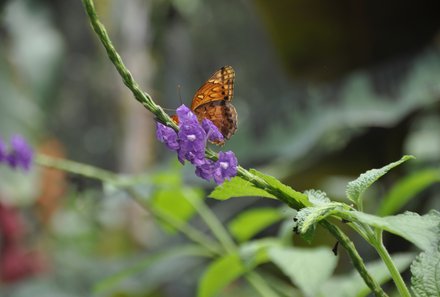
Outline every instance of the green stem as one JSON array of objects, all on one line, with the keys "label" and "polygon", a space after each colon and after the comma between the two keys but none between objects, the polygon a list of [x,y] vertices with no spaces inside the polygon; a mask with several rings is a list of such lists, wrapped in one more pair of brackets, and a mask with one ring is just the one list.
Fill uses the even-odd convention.
[{"label": "green stem", "polygon": [[38,154],[35,158],[35,163],[42,166],[53,168],[76,174],[84,176],[90,178],[100,180],[104,182],[108,182],[113,184],[117,184],[119,183],[117,175],[109,171],[104,170],[96,167],[64,159],[50,157],[50,156]]},{"label": "green stem", "polygon": [[411,295],[403,280],[401,275],[394,263],[391,257],[383,243],[382,236],[383,229],[375,228],[375,240],[372,244],[375,248],[383,261],[387,267],[399,292],[399,295],[403,297],[411,297]]},{"label": "green stem", "polygon": [[352,261],[354,266],[358,271],[361,276],[364,280],[367,285],[372,291],[376,296],[384,297],[388,296],[383,290],[380,286],[372,277],[367,270],[367,269],[363,260],[358,253],[353,243],[348,236],[343,233],[339,228],[325,220],[319,222],[320,224],[328,230],[339,242],[346,250],[350,257]]},{"label": "green stem", "polygon": [[161,107],[154,102],[149,94],[141,90],[139,86],[123,62],[120,56],[117,52],[103,24],[99,20],[92,0],[82,0],[83,4],[88,15],[91,25],[104,47],[110,59],[123,80],[124,84],[131,90],[136,100],[140,102],[141,104],[155,115],[158,121],[171,127],[177,131],[178,127],[164,111]]}]

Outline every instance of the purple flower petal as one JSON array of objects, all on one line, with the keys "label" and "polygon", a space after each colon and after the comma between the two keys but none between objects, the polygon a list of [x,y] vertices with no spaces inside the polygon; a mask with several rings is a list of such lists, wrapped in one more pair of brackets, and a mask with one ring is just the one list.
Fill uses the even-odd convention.
[{"label": "purple flower petal", "polygon": [[207,119],[203,119],[202,124],[202,126],[208,137],[208,140],[212,142],[219,142],[224,140],[224,138],[220,131],[218,129],[213,123],[211,120]]},{"label": "purple flower petal", "polygon": [[170,150],[174,150],[174,151],[178,150],[180,146],[179,145],[177,137],[177,133],[171,128],[164,125],[158,122],[157,123],[156,136],[158,140],[166,145]]},{"label": "purple flower petal", "polygon": [[206,138],[206,134],[202,127],[198,123],[185,123],[181,125],[178,134],[178,136],[180,147],[178,151],[178,158],[182,165],[185,159],[189,161],[195,165],[203,164],[205,159]]},{"label": "purple flower petal", "polygon": [[195,124],[199,125],[199,123],[197,117],[189,108],[184,105],[181,105],[178,109],[177,107],[176,113],[179,119],[179,127],[180,127],[184,125],[190,125]]},{"label": "purple flower petal", "polygon": [[196,166],[195,174],[200,177],[204,179],[209,181],[212,177],[213,179],[213,173],[215,169],[215,163],[212,161],[208,159],[206,159],[204,164],[202,164],[198,166]]},{"label": "purple flower petal", "polygon": [[235,176],[236,176],[237,172],[237,170],[238,162],[233,152],[231,151],[227,151],[229,152],[219,152],[219,157],[216,163],[216,167],[213,173],[213,177],[215,182],[219,184],[223,183],[225,179],[230,179]]},{"label": "purple flower petal", "polygon": [[13,168],[20,167],[26,170],[29,169],[32,162],[33,153],[32,149],[29,145],[24,138],[18,135],[14,135],[11,139],[11,149],[6,157],[7,163],[8,161],[9,166]]}]

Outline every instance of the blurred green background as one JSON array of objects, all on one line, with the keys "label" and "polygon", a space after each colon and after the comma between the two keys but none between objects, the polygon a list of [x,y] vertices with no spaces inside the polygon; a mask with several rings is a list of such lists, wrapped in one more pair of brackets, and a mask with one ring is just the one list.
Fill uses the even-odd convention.
[{"label": "blurred green background", "polygon": [[[364,171],[397,160],[404,154],[416,155],[417,159],[394,171],[368,192],[366,211],[375,213],[382,197],[399,178],[428,169],[439,169],[440,159],[440,2],[432,0],[419,3],[407,1],[357,1],[169,0],[96,0],[96,8],[119,53],[141,87],[172,114],[179,103],[178,84],[184,104],[189,105],[195,90],[217,69],[225,65],[232,65],[236,72],[234,103],[239,115],[238,131],[222,150],[233,150],[243,167],[256,167],[279,178],[299,191],[313,188],[325,190],[333,199],[343,199],[346,183]],[[138,103],[123,84],[89,25],[81,1],[31,0],[0,1],[0,138],[7,140],[14,133],[24,134],[39,152],[88,164],[129,176],[142,174],[138,188],[148,197],[157,197],[163,184],[189,191],[201,200],[215,186],[196,178],[191,167],[178,165],[175,156],[156,141],[154,117]],[[27,252],[23,263],[39,262],[10,277],[4,270],[0,287],[0,296],[90,296],[97,283],[123,270],[165,246],[179,246],[186,239],[162,226],[123,193],[107,185],[78,176],[37,167],[29,174],[0,169],[0,201],[12,209],[10,213],[22,230],[20,243]],[[200,259],[187,258],[160,262],[157,267],[136,271],[98,296],[193,296],[204,264]],[[206,201],[221,221],[225,223],[242,210],[258,206],[279,207],[278,202],[249,197],[220,202],[210,199]],[[423,213],[440,207],[439,184],[426,188],[398,211],[411,210]],[[237,284],[227,296],[253,296],[242,283]],[[409,248],[405,242],[391,238],[388,243],[391,251],[403,251]],[[376,259],[370,249],[360,243],[358,248],[367,259]],[[277,234],[278,224],[257,235],[263,237]],[[328,237],[318,237],[313,245],[334,244]],[[198,217],[192,217],[191,223],[205,231]],[[340,262],[339,271],[349,270],[349,263]],[[177,201],[184,190],[170,193]]]}]

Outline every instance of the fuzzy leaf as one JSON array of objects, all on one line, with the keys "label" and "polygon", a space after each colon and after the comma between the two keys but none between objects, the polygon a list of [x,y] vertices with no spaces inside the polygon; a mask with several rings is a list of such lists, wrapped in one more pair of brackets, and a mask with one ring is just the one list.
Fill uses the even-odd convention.
[{"label": "fuzzy leaf", "polygon": [[438,245],[437,248],[424,252],[417,256],[416,260],[412,263],[411,268],[412,278],[411,276],[412,289],[416,297],[421,297],[440,296],[440,248]]},{"label": "fuzzy leaf", "polygon": [[356,180],[349,182],[347,186],[346,193],[347,197],[358,206],[363,204],[362,203],[361,197],[364,191],[368,188],[376,181],[390,170],[395,167],[410,159],[412,159],[415,157],[406,155],[401,158],[400,160],[389,164],[379,169],[372,169],[360,175]]},{"label": "fuzzy leaf", "polygon": [[428,214],[421,216],[418,213],[408,212],[394,216],[380,217],[357,211],[353,211],[347,212],[347,214],[366,224],[379,228],[400,236],[404,238],[423,250],[428,250],[437,245],[439,240],[440,220],[440,212],[433,210],[428,213]]},{"label": "fuzzy leaf", "polygon": [[342,209],[342,203],[334,202],[329,203],[311,207],[304,208],[299,211],[296,216],[296,229],[299,233],[304,234],[313,226],[318,222],[323,219],[330,215],[335,213]]},{"label": "fuzzy leaf", "polygon": [[308,249],[300,248],[274,247],[269,250],[269,256],[272,260],[291,280],[295,284],[304,292],[306,296],[316,296],[321,286],[332,274],[337,264],[337,259],[329,248],[322,248]]},{"label": "fuzzy leaf", "polygon": [[262,230],[283,218],[281,214],[279,209],[266,207],[268,208],[257,208],[248,210],[241,213],[228,224],[228,227],[231,233],[237,240],[241,242],[245,241],[249,239]]},{"label": "fuzzy leaf", "polygon": [[330,202],[332,201],[328,198],[326,193],[320,190],[316,190],[312,189],[311,190],[307,190],[303,193],[306,195],[307,195],[308,199],[312,204],[316,205],[325,204]]}]

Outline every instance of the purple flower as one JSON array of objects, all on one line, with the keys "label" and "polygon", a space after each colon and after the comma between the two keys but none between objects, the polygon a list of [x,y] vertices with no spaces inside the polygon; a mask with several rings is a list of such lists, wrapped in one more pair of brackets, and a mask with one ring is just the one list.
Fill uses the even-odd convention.
[{"label": "purple flower", "polygon": [[179,128],[181,125],[188,124],[186,125],[191,124],[199,125],[198,119],[196,115],[187,107],[185,105],[181,105],[181,106],[177,108],[176,112],[179,119]]},{"label": "purple flower", "polygon": [[237,160],[233,152],[231,151],[227,151],[229,152],[219,152],[219,156],[216,165],[215,171],[213,172],[213,176],[214,180],[217,184],[221,184],[223,183],[225,179],[230,179],[235,176],[236,176],[237,172],[238,161]]},{"label": "purple flower", "polygon": [[217,184],[220,184],[236,175],[238,162],[233,152],[231,151],[225,153],[219,152],[219,159],[215,162],[205,158],[205,153],[207,141],[216,142],[224,142],[223,136],[215,125],[209,119],[204,119],[200,125],[196,115],[186,106],[182,105],[177,110],[179,129],[177,133],[171,128],[157,122],[157,128],[156,135],[159,141],[163,142],[168,148],[177,152],[179,161],[183,164],[187,160],[196,167],[195,174],[200,177],[206,180],[214,179]]},{"label": "purple flower", "polygon": [[164,125],[160,123],[157,123],[157,125],[156,136],[158,140],[166,145],[170,150],[174,150],[175,151],[179,149],[180,148],[177,137],[177,133],[171,128]]},{"label": "purple flower", "polygon": [[32,163],[33,153],[32,149],[24,138],[18,135],[11,136],[11,147],[8,153],[5,155],[5,149],[4,144],[0,144],[4,148],[0,148],[0,161],[5,160],[11,168],[15,168],[20,167],[25,170],[29,170],[31,163]]},{"label": "purple flower", "polygon": [[185,159],[189,161],[195,165],[200,165],[204,163],[205,158],[206,138],[206,134],[202,127],[197,123],[199,122],[193,123],[191,121],[185,122],[179,118],[180,128],[178,135],[180,147],[178,151],[178,157],[179,161],[183,164]]},{"label": "purple flower", "polygon": [[187,107],[185,105],[181,105],[176,111],[177,115],[179,119],[179,126],[178,139],[180,147],[178,150],[178,157],[179,161],[183,164],[185,159],[186,160],[195,165],[201,165],[205,163],[205,155],[206,143],[207,135],[205,131],[200,125],[196,115]]},{"label": "purple flower", "polygon": [[208,159],[206,159],[204,164],[202,164],[198,166],[196,166],[195,174],[201,178],[202,178],[209,181],[210,180],[212,179],[213,175],[213,173],[216,167],[216,163]]},{"label": "purple flower", "polygon": [[206,180],[214,179],[217,184],[221,184],[226,180],[236,176],[238,163],[236,157],[232,151],[225,152],[227,153],[221,152],[219,154],[219,158],[216,162],[206,159],[205,163],[200,165],[196,166],[195,174],[200,177]]},{"label": "purple flower", "polygon": [[213,123],[211,120],[207,119],[203,119],[202,124],[202,126],[208,137],[208,140],[212,142],[220,142],[224,140],[224,138],[223,136],[218,129]]}]

